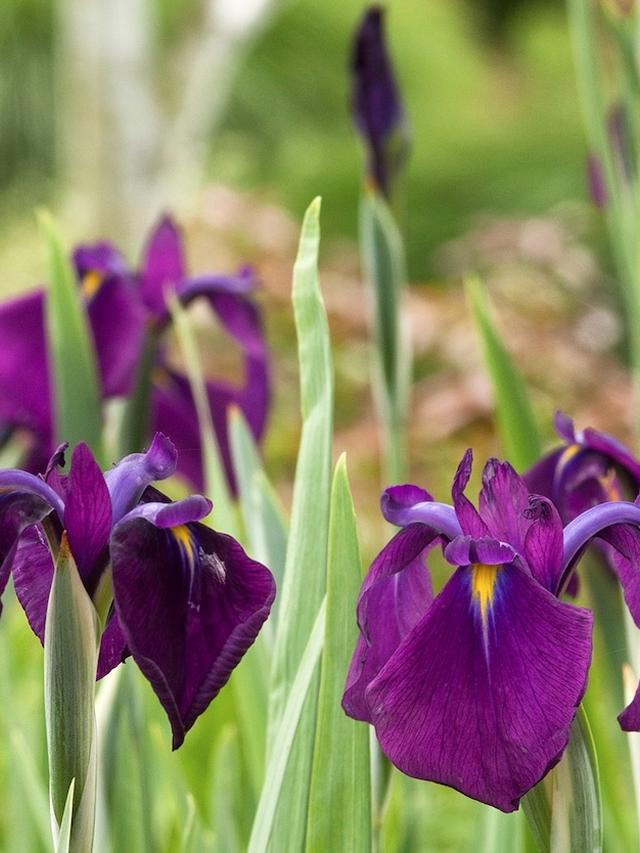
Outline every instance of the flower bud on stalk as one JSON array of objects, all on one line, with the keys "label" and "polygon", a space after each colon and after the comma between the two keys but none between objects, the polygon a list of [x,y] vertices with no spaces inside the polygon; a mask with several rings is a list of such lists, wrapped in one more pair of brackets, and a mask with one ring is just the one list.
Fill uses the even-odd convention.
[{"label": "flower bud on stalk", "polygon": [[92,850],[93,841],[96,789],[96,733],[94,697],[99,638],[98,620],[94,606],[82,583],[65,534],[63,534],[48,605],[45,635],[45,711],[48,748],[51,821],[54,840],[58,837],[70,784],[74,784],[70,850],[79,853]]}]

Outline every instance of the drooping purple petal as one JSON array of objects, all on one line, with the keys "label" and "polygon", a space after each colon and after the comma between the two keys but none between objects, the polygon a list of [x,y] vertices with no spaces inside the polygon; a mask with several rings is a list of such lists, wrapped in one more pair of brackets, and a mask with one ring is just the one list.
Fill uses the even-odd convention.
[{"label": "drooping purple petal", "polygon": [[380,7],[374,6],[366,11],[355,36],[351,61],[351,68],[353,76],[352,109],[354,122],[367,147],[369,176],[385,195],[389,194],[391,181],[405,158],[408,145],[404,113],[385,46],[383,12]]},{"label": "drooping purple petal", "polygon": [[174,473],[177,461],[177,453],[173,442],[162,433],[156,432],[147,452],[128,455],[104,475],[111,498],[114,525],[138,503],[144,491],[152,482],[168,478]]},{"label": "drooping purple petal", "polygon": [[40,290],[4,303],[0,307],[0,338],[2,345],[0,352],[0,422],[25,428],[34,434],[35,438],[44,448],[43,456],[49,452],[52,428],[50,390],[46,344],[44,332],[44,293]]},{"label": "drooping purple petal", "polygon": [[133,283],[125,277],[112,277],[107,279],[89,302],[87,308],[93,335],[102,385],[103,397],[122,396],[130,392],[135,381],[137,364],[141,356],[145,333],[147,312],[134,289]]},{"label": "drooping purple petal", "polygon": [[345,712],[353,718],[370,722],[368,706],[365,701],[365,690],[404,638],[425,613],[432,601],[431,581],[424,559],[426,551],[441,541],[426,525],[412,524],[398,532],[375,559],[365,579],[358,600],[358,617],[360,636],[350,664],[342,702]]},{"label": "drooping purple petal", "polygon": [[142,298],[149,310],[157,317],[161,317],[166,313],[165,292],[166,287],[174,289],[178,283],[185,275],[185,267],[182,240],[179,230],[170,216],[164,216],[152,232],[144,250],[140,270],[140,285]]},{"label": "drooping purple petal", "polygon": [[[265,567],[249,558],[238,543],[228,536],[187,520],[189,513],[176,510],[177,505],[149,504],[144,518],[137,509],[115,527],[111,542],[115,606],[129,650],[152,686],[167,713],[172,727],[174,749],[181,745],[186,733],[227,680],[232,670],[253,642],[269,612],[275,589],[272,576]],[[157,527],[156,523],[170,523],[179,518],[181,523],[170,527]],[[199,517],[202,507],[198,507],[194,517]]]},{"label": "drooping purple petal", "polygon": [[129,653],[126,644],[125,638],[116,613],[112,611],[101,639],[97,667],[97,672],[96,679],[99,680],[107,674],[114,668],[126,659]]},{"label": "drooping purple petal", "polygon": [[452,501],[463,533],[476,537],[485,537],[489,535],[488,527],[482,519],[473,505],[465,495],[464,491],[468,483],[471,474],[473,458],[472,450],[468,448],[459,464],[452,485]]},{"label": "drooping purple petal", "polygon": [[[611,436],[591,428],[586,428],[582,434],[582,443],[587,448],[602,454],[607,457],[616,465],[629,474],[633,479],[637,490],[640,486],[640,462],[628,448]],[[633,494],[634,500],[637,495]]]},{"label": "drooping purple petal", "polygon": [[568,741],[571,724],[585,688],[591,653],[591,613],[558,601],[525,572],[513,565],[496,568],[489,596],[486,579],[475,588],[471,567],[459,568],[413,631],[406,637],[367,690],[366,698],[381,747],[392,762],[408,775],[443,783],[506,812],[516,809],[520,798],[557,763]]},{"label": "drooping purple petal", "polygon": [[75,447],[72,457],[68,485],[68,496],[65,506],[64,523],[72,553],[82,580],[90,596],[94,592],[100,575],[108,562],[108,543],[112,525],[112,510],[111,499],[104,476],[87,445],[82,442]]}]

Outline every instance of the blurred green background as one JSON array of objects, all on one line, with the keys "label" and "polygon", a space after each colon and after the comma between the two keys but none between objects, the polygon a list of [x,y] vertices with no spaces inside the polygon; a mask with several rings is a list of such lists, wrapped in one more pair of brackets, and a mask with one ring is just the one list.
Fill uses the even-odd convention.
[{"label": "blurred green background", "polygon": [[[408,196],[406,216],[411,278],[417,281],[433,275],[432,250],[465,231],[482,211],[520,215],[543,212],[566,198],[584,198],[584,146],[563,5],[536,0],[405,0],[388,4],[388,36],[412,129],[413,147],[407,179]],[[352,29],[365,5],[357,0],[300,1],[272,3],[256,32],[235,49],[223,84],[225,104],[206,134],[202,178],[250,190],[285,206],[298,217],[311,196],[322,192],[325,233],[332,237],[354,237],[361,156],[350,125],[347,65]],[[30,218],[33,205],[60,201],[65,149],[69,66],[74,60],[60,34],[78,2],[52,4],[51,0],[6,0],[0,10],[0,238],[10,232],[16,218]],[[180,70],[193,56],[202,24],[202,3],[156,0],[145,4],[153,97],[176,108],[180,101]],[[94,133],[83,116],[73,129],[76,146],[91,147]],[[175,150],[173,156],[179,165],[191,152]],[[171,206],[183,204],[186,196],[181,190]],[[89,197],[94,190],[87,180],[83,190]],[[218,98],[215,85],[209,91]]]}]

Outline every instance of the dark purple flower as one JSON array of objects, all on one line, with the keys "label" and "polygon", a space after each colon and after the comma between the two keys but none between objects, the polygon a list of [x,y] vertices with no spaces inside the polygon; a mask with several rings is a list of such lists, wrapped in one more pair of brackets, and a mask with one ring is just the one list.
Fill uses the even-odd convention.
[{"label": "dark purple flower", "polygon": [[[150,235],[138,273],[129,270],[122,256],[107,242],[78,247],[72,256],[85,301],[96,350],[103,397],[126,396],[132,392],[147,335],[157,338],[156,364],[151,404],[151,428],[168,434],[179,448],[179,470],[198,490],[203,488],[203,465],[196,411],[188,380],[169,366],[160,337],[171,321],[165,303],[165,292],[170,288],[185,306],[200,298],[206,299],[229,338],[238,344],[243,354],[244,378],[239,385],[219,380],[208,380],[207,389],[213,420],[229,485],[235,492],[235,479],[231,460],[227,427],[227,412],[230,404],[241,408],[257,441],[262,437],[266,424],[270,394],[267,347],[258,310],[251,297],[256,281],[250,269],[243,268],[234,276],[218,275],[186,276],[181,236],[172,220],[165,216]],[[0,306],[0,333],[4,342],[0,354],[0,423],[31,436],[30,452],[24,466],[34,472],[42,471],[53,449],[51,405],[53,390],[50,386],[44,324],[44,293],[39,291]]]},{"label": "dark purple flower", "polygon": [[351,60],[351,69],[353,77],[352,108],[354,122],[366,145],[368,162],[368,177],[383,194],[389,196],[393,179],[406,158],[408,142],[404,112],[385,45],[384,32],[384,12],[380,7],[372,6],[365,13],[355,35]]},{"label": "dark purple flower", "polygon": [[554,419],[555,429],[565,444],[547,454],[523,475],[530,491],[547,496],[557,506],[564,523],[570,521],[586,509],[603,502],[623,499],[634,500],[640,491],[640,463],[627,448],[611,436],[590,428],[580,431],[576,431],[572,420],[561,412],[557,412]]},{"label": "dark purple flower", "polygon": [[[372,723],[385,755],[406,774],[446,784],[508,813],[518,807],[519,800],[558,762],[568,742],[570,728],[586,686],[591,654],[592,614],[558,599],[583,548],[593,536],[624,531],[614,544],[627,552],[629,576],[621,579],[635,619],[639,616],[640,590],[634,576],[640,571],[639,507],[623,501],[587,511],[564,529],[556,508],[548,498],[533,495],[509,464],[491,460],[485,466],[478,510],[463,494],[472,469],[469,450],[457,470],[452,489],[453,506],[435,502],[427,492],[412,485],[389,487],[382,496],[382,512],[388,520],[402,528],[375,559],[362,585],[357,608],[360,633],[347,678],[342,705],[349,716]],[[434,598],[424,557],[438,544],[456,571]],[[624,728],[640,722],[640,702],[634,702],[619,718]]]},{"label": "dark purple flower", "polygon": [[68,476],[55,470],[63,455],[59,449],[44,479],[20,470],[0,470],[0,591],[4,590],[11,571],[17,594],[33,630],[43,642],[47,607],[55,560],[64,534],[67,539],[84,585],[104,618],[97,673],[99,679],[130,654],[147,677],[170,719],[174,749],[227,680],[231,672],[253,642],[269,613],[276,589],[269,570],[247,556],[237,541],[198,522],[211,511],[211,502],[198,494],[173,503],[149,484],[172,475],[178,458],[171,440],[157,433],[147,453],[131,454],[103,475],[86,444],[79,444],[74,450]]}]

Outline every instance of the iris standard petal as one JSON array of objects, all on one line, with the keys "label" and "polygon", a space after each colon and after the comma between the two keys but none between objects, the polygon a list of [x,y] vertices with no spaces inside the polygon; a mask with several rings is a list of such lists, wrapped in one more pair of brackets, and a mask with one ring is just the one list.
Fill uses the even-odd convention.
[{"label": "iris standard petal", "polygon": [[556,470],[559,462],[566,449],[565,447],[560,447],[546,454],[527,471],[522,476],[530,493],[544,496],[553,500],[554,498],[554,482]]},{"label": "iris standard petal", "polygon": [[170,287],[174,288],[185,275],[185,267],[182,240],[179,230],[170,216],[164,216],[153,230],[144,251],[139,274],[142,299],[150,311],[158,318],[166,314],[165,288]]},{"label": "iris standard petal", "polygon": [[342,703],[345,712],[353,718],[370,722],[369,711],[365,698],[365,689],[381,669],[402,640],[422,617],[432,601],[431,579],[425,564],[425,551],[441,541],[426,525],[412,524],[398,532],[375,559],[365,579],[358,600],[359,639],[349,667]]},{"label": "iris standard petal", "polygon": [[[401,486],[394,486],[384,491],[381,497],[381,509],[386,520],[398,526],[405,526],[418,522],[422,523],[432,528],[437,533],[441,533],[451,540],[462,533],[454,508],[448,505],[432,500],[428,493],[416,486],[408,484]],[[415,498],[417,503],[410,503]],[[426,496],[428,500],[422,500]]]},{"label": "iris standard petal", "polygon": [[496,459],[489,459],[484,468],[482,478],[482,486],[479,499],[479,511],[492,536],[508,542],[521,554],[524,549],[524,540],[531,521],[527,518],[527,510],[529,506],[529,491],[524,481],[508,462],[502,462]]},{"label": "iris standard petal", "polygon": [[[152,686],[167,713],[172,727],[174,749],[181,745],[186,733],[227,680],[232,670],[253,642],[270,609],[275,592],[274,579],[265,567],[249,558],[233,538],[187,520],[188,512],[181,514],[175,509],[179,503],[171,505],[157,504],[142,517],[140,506],[115,527],[111,542],[115,606],[129,650]],[[182,522],[169,527],[155,525],[176,521]],[[194,517],[198,517],[203,507],[198,507]]]},{"label": "iris standard petal", "polygon": [[73,252],[73,263],[78,277],[81,283],[87,275],[96,274],[102,279],[108,276],[126,276],[130,274],[124,258],[114,245],[106,241],[100,241],[95,243],[79,245]]},{"label": "iris standard petal", "polygon": [[137,367],[144,343],[147,313],[131,281],[124,277],[109,277],[101,286],[89,301],[87,307],[89,319],[91,325],[102,385],[103,397],[123,396],[131,391],[135,380]]},{"label": "iris standard petal", "polygon": [[591,612],[558,601],[525,572],[513,565],[501,567],[460,567],[410,634],[406,637],[367,691],[366,698],[381,747],[390,760],[406,774],[450,785],[469,796],[508,812],[517,808],[520,799],[557,763],[568,741],[571,724],[585,688],[591,653]]},{"label": "iris standard petal", "polygon": [[64,523],[71,549],[81,578],[89,595],[93,595],[100,575],[108,562],[108,543],[112,525],[112,508],[111,499],[104,476],[87,445],[81,442],[74,449],[71,462],[68,484],[68,494],[65,506]]},{"label": "iris standard petal", "polygon": [[145,453],[136,453],[126,456],[113,468],[104,475],[111,498],[114,525],[128,512],[135,507],[145,490],[152,482],[168,478],[175,472],[177,461],[177,451],[172,441],[162,433],[157,431],[148,449]]},{"label": "iris standard petal", "polygon": [[536,495],[529,495],[529,508],[525,512],[529,524],[524,541],[523,555],[534,578],[544,587],[553,594],[558,594],[558,587],[563,571],[562,559],[563,555],[563,526],[556,507],[549,499]]},{"label": "iris standard petal", "polygon": [[467,449],[458,466],[452,485],[452,501],[463,533],[476,537],[485,537],[489,535],[488,528],[469,499],[465,496],[464,491],[468,483],[471,474],[473,458],[472,449]]}]

